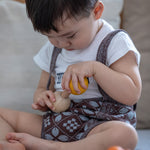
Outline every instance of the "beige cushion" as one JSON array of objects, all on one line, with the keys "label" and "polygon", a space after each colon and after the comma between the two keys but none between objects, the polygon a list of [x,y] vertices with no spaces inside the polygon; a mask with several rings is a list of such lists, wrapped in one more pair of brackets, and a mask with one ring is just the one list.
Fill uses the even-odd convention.
[{"label": "beige cushion", "polygon": [[122,0],[102,0],[102,1],[104,5],[104,11],[102,15],[102,19],[103,18],[107,21],[116,29],[120,28],[121,19],[120,18],[120,13],[122,12],[123,4],[124,1]]},{"label": "beige cushion", "polygon": [[137,127],[140,128],[150,128],[150,28],[149,30],[150,24],[150,0],[125,0],[124,8],[123,21],[123,28],[124,28],[128,31],[132,38],[136,46],[140,52],[141,54],[141,61],[140,70],[143,84],[143,88],[141,97],[139,103],[138,101],[137,114],[138,122]]},{"label": "beige cushion", "polygon": [[[1,98],[0,102],[0,106],[19,110],[32,112],[31,106],[33,99],[33,95],[39,80],[41,70],[35,65],[32,58],[39,50],[44,44],[48,39],[35,32],[34,33],[32,25],[26,15],[25,5],[15,1],[9,0],[0,0],[0,42],[1,40],[0,47],[1,52],[0,59],[0,96]],[[112,3],[113,7],[117,8],[116,11],[108,11],[112,9],[110,9],[106,9],[104,13],[104,17],[107,16],[108,21],[112,23],[116,21],[116,25],[120,25],[119,15],[122,8],[123,0],[115,0],[116,3],[113,3],[114,0],[109,0],[111,1],[104,0],[105,6],[106,8],[110,8],[109,7]]]},{"label": "beige cushion", "polygon": [[20,110],[28,111],[32,112],[31,106],[33,99],[33,94],[37,85],[39,78],[40,74],[40,70],[34,63],[32,57],[38,52],[41,47],[46,41],[44,37],[39,34],[34,32],[32,25],[26,15],[25,5],[18,2],[6,0],[1,0],[0,3],[0,53],[1,51],[0,58],[0,107],[5,107]]}]

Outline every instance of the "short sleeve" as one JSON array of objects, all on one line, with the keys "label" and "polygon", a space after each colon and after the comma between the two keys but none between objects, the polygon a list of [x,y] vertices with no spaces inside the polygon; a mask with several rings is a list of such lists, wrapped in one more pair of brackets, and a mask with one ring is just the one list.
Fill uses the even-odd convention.
[{"label": "short sleeve", "polygon": [[50,66],[51,58],[53,50],[53,45],[48,41],[40,50],[33,58],[34,62],[43,70],[47,72],[51,71],[50,70]]},{"label": "short sleeve", "polygon": [[135,55],[138,67],[140,63],[140,54],[136,48],[133,42],[127,33],[123,32],[119,32],[112,40],[108,48],[107,55],[107,65],[109,66],[113,63],[118,60],[130,51],[133,51]]}]

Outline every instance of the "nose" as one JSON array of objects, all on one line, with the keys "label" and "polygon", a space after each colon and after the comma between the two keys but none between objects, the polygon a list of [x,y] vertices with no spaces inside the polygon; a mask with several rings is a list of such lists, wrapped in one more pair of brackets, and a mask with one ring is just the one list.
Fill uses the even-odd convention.
[{"label": "nose", "polygon": [[51,43],[55,46],[59,48],[70,48],[68,47],[72,44],[67,40],[63,39],[55,39],[51,40]]},{"label": "nose", "polygon": [[61,48],[67,48],[71,45],[69,41],[59,40],[58,42],[58,46]]}]

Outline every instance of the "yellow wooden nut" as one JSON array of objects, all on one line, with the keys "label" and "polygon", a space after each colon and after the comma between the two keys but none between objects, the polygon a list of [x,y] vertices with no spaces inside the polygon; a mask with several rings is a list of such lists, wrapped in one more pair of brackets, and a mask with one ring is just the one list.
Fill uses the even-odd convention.
[{"label": "yellow wooden nut", "polygon": [[122,147],[118,146],[113,146],[108,149],[109,150],[124,150]]},{"label": "yellow wooden nut", "polygon": [[[87,90],[83,88],[82,88],[79,82],[78,83],[78,87],[80,91],[80,94],[79,94],[75,91],[73,87],[72,80],[71,80],[69,85],[71,90],[71,94],[78,95],[84,94],[83,93]],[[84,81],[86,86],[88,87],[88,80],[85,76]]]}]

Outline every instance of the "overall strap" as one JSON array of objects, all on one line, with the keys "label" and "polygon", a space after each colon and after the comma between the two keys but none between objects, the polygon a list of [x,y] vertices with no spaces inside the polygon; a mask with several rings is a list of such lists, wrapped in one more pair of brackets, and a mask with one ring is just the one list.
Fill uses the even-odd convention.
[{"label": "overall strap", "polygon": [[[108,65],[106,64],[107,56],[107,52],[109,45],[111,42],[111,41],[115,35],[119,32],[123,32],[128,33],[124,30],[120,29],[113,31],[108,34],[103,40],[100,45],[98,49],[96,60],[97,61],[99,61],[105,65]],[[104,100],[115,101],[107,94],[106,94],[104,90],[98,85],[98,88],[103,97]],[[136,103],[133,107],[134,110],[136,110]]]},{"label": "overall strap", "polygon": [[[113,38],[117,33],[122,31],[125,32],[124,30],[119,29],[114,31],[113,31],[108,34],[102,41],[98,49],[96,60],[97,61],[98,61],[104,64],[105,65],[106,65],[107,55],[107,51],[112,39],[113,39]],[[105,99],[108,100],[114,100],[109,96],[108,96],[102,88],[98,85],[98,88],[104,99],[105,101]]]},{"label": "overall strap", "polygon": [[57,57],[59,54],[60,52],[61,54],[62,49],[55,47],[54,47],[51,59],[50,66],[50,70],[49,79],[47,85],[47,90],[49,90],[49,88],[51,81],[51,75],[55,68],[55,64],[56,64]]},{"label": "overall strap", "polygon": [[111,41],[113,38],[117,33],[122,31],[123,32],[127,32],[121,29],[119,29],[114,31],[113,31],[108,34],[102,41],[98,49],[96,60],[101,62],[106,65],[107,54],[107,50]]}]

